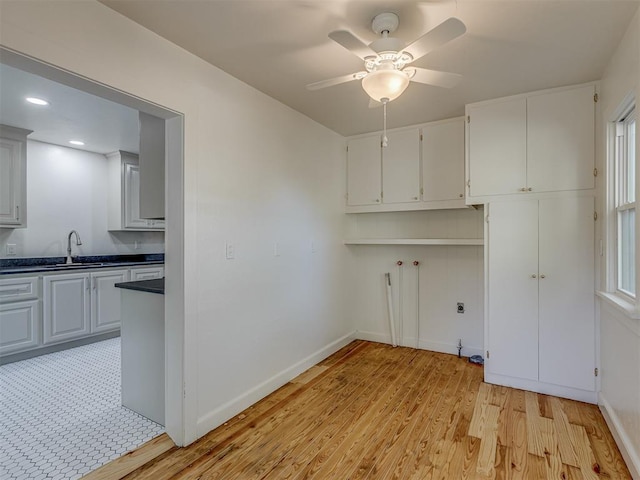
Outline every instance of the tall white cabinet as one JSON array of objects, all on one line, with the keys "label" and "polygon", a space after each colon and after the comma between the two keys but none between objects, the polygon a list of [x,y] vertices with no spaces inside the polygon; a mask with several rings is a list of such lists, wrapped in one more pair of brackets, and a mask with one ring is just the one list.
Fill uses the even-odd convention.
[{"label": "tall white cabinet", "polygon": [[553,394],[590,402],[595,402],[595,317],[594,276],[594,198],[590,196],[572,196],[491,203],[488,208],[487,249],[487,292],[486,346],[487,352],[485,379],[489,382]]}]

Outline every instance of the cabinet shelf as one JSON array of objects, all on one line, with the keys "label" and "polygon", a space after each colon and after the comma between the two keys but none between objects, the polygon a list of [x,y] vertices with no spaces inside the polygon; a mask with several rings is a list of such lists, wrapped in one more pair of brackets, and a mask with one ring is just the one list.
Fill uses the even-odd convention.
[{"label": "cabinet shelf", "polygon": [[344,240],[344,245],[459,245],[463,246],[468,245],[484,245],[484,239],[480,238],[469,238],[465,239],[459,238],[444,239],[430,238],[399,239],[399,238],[378,239],[370,238],[352,238]]}]

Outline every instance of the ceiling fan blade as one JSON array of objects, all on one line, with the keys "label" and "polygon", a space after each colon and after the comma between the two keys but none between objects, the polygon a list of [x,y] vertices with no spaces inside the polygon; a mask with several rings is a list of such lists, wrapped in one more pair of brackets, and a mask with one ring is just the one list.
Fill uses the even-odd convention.
[{"label": "ceiling fan blade", "polygon": [[404,51],[412,55],[415,60],[425,55],[436,48],[441,46],[462,35],[466,32],[466,26],[462,21],[452,16],[428,32],[406,47]]},{"label": "ceiling fan blade", "polygon": [[340,30],[329,33],[329,38],[336,42],[363,60],[367,57],[377,55],[369,46],[365,44],[351,33],[350,31]]},{"label": "ceiling fan blade", "polygon": [[342,76],[320,81],[316,82],[306,85],[307,90],[317,90],[347,82],[364,78],[367,74],[366,70],[360,72],[354,73]]},{"label": "ceiling fan blade", "polygon": [[[411,81],[446,88],[451,88],[457,85],[463,77],[459,74],[458,74],[414,67],[409,67],[404,69],[405,72],[409,73]],[[415,75],[411,76],[411,71],[415,71]]]}]

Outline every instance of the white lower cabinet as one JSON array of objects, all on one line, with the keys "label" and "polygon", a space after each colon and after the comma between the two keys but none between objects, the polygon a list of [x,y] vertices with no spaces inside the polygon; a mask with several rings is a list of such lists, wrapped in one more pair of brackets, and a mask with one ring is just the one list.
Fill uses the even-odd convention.
[{"label": "white lower cabinet", "polygon": [[585,401],[595,401],[595,370],[594,228],[594,200],[592,196],[490,203],[488,211],[487,356],[485,367],[485,380],[489,382],[529,389]]},{"label": "white lower cabinet", "polygon": [[55,272],[40,274],[36,276],[10,275],[0,277],[0,357],[40,349],[44,346],[57,344],[116,331],[121,327],[121,290],[115,287],[115,283],[156,278],[161,278],[164,274],[164,266],[156,265],[107,269],[103,268],[61,273]]},{"label": "white lower cabinet", "polygon": [[0,355],[8,354],[37,347],[40,341],[40,302],[38,298],[38,277],[10,277],[0,279]]},{"label": "white lower cabinet", "polygon": [[126,282],[128,279],[128,270],[114,270],[110,271],[91,273],[91,333],[102,333],[120,328],[121,316],[121,294],[120,290],[114,287],[114,283]]},{"label": "white lower cabinet", "polygon": [[0,354],[7,354],[32,348],[37,347],[39,343],[39,300],[31,300],[10,303],[6,304],[0,304]]},{"label": "white lower cabinet", "polygon": [[58,275],[45,276],[43,280],[43,344],[49,344],[59,343],[88,335],[90,331],[90,274],[64,274]]},{"label": "white lower cabinet", "polygon": [[120,326],[120,292],[114,287],[115,283],[127,281],[128,277],[128,270],[123,269],[80,274],[66,274],[45,276],[43,280],[43,334],[43,344],[49,344],[58,343],[94,334],[117,330]]}]

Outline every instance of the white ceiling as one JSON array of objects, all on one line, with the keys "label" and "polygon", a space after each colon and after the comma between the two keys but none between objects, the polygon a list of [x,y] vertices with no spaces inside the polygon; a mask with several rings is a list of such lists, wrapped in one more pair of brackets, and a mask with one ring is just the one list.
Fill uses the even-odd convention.
[{"label": "white ceiling", "polygon": [[[123,150],[138,153],[139,143],[138,111],[133,109],[46,79],[0,63],[0,124],[33,130],[28,139],[104,154],[119,150]],[[26,102],[25,97],[37,97],[49,101],[49,106],[37,106]],[[85,146],[74,146],[67,143],[72,139],[84,141]]]},{"label": "white ceiling", "polygon": [[458,86],[450,90],[412,83],[404,94],[389,105],[388,117],[390,128],[463,115],[465,103],[552,87],[598,80],[639,5],[637,0],[436,0],[417,2],[394,0],[153,0],[100,0],[105,4],[225,71],[343,135],[350,135],[378,130],[382,128],[382,111],[368,108],[368,98],[357,81],[317,91],[306,91],[305,84],[362,70],[362,61],[327,37],[328,32],[347,28],[367,44],[377,38],[370,28],[371,19],[378,13],[389,11],[399,14],[401,24],[394,35],[409,43],[450,16],[459,17],[467,26],[467,34],[416,61],[416,66],[459,73],[465,77]]}]

